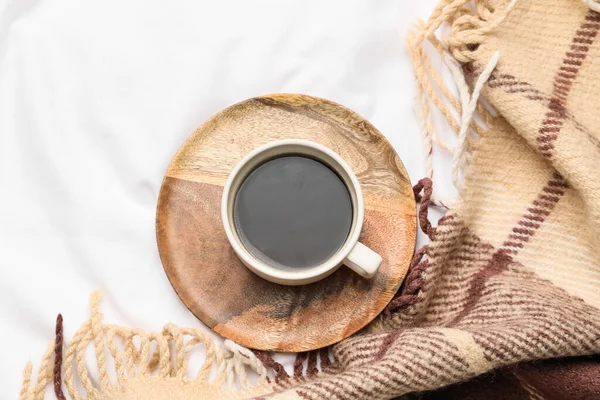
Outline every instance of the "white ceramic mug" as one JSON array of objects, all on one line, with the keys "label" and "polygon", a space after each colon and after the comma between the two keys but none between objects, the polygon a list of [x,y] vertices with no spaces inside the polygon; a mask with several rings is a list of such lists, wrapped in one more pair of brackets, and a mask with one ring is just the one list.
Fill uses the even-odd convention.
[{"label": "white ceramic mug", "polygon": [[[344,264],[365,278],[373,278],[382,261],[381,256],[358,241],[363,226],[364,216],[364,202],[361,188],[358,180],[348,164],[337,153],[322,145],[308,140],[292,139],[286,139],[268,143],[255,149],[245,156],[233,169],[224,188],[221,213],[225,231],[229,241],[235,252],[242,262],[251,270],[263,278],[279,284],[290,285],[301,285],[317,281],[331,274],[339,267]],[[241,185],[251,172],[266,162],[287,155],[296,155],[305,156],[315,159],[328,166],[340,177],[348,190],[352,203],[352,221],[350,230],[345,242],[334,255],[319,265],[305,269],[297,270],[282,269],[262,261],[253,256],[242,243],[236,229],[234,221],[234,204],[236,195]]]}]

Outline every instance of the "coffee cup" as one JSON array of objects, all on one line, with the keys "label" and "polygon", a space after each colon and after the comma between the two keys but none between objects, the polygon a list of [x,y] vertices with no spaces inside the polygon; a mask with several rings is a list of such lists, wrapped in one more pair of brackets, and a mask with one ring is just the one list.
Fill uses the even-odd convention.
[{"label": "coffee cup", "polygon": [[286,139],[268,143],[251,151],[234,167],[227,180],[222,197],[221,214],[225,232],[234,252],[249,269],[264,279],[283,285],[299,285],[311,283],[324,278],[337,270],[340,266],[345,265],[364,278],[373,278],[382,262],[381,256],[358,241],[364,222],[364,202],[361,188],[358,180],[346,161],[331,149],[312,141],[296,139]]}]

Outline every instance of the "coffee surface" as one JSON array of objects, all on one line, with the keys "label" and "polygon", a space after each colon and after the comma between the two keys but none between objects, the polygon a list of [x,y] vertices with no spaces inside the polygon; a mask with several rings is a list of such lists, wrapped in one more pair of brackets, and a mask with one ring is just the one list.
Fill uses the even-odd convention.
[{"label": "coffee surface", "polygon": [[285,269],[295,269],[308,268],[321,264],[335,254],[343,245],[349,233],[352,222],[352,201],[347,188],[338,175],[323,163],[303,156],[284,156],[266,162],[251,172],[242,184],[236,196],[234,204],[234,222],[242,243],[253,256],[270,265]]}]

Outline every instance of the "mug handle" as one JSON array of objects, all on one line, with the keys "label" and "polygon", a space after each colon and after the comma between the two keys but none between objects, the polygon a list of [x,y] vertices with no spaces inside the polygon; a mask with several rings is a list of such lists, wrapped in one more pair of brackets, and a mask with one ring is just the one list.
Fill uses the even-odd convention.
[{"label": "mug handle", "polygon": [[382,262],[382,257],[378,254],[360,242],[358,242],[344,261],[344,264],[360,275],[365,278],[371,278],[374,276]]}]

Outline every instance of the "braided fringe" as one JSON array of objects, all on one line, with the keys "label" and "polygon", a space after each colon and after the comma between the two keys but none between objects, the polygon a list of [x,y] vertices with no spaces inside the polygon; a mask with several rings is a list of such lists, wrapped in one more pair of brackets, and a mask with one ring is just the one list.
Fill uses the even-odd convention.
[{"label": "braided fringe", "polygon": [[53,378],[54,392],[57,400],[66,400],[62,387],[62,372],[63,350],[63,343],[64,339],[63,332],[63,318],[61,314],[59,314],[56,321],[55,338],[54,361]]},{"label": "braided fringe", "polygon": [[[419,91],[415,109],[422,133],[425,164],[425,176],[433,181],[434,176],[433,163],[434,144],[443,150],[453,154],[453,182],[460,192],[459,178],[468,165],[476,142],[469,132],[479,137],[485,136],[486,127],[493,115],[478,101],[482,87],[489,78],[498,61],[498,53],[493,56],[472,90],[468,85],[459,66],[467,70],[472,69],[478,47],[486,41],[486,36],[506,18],[515,6],[517,0],[511,0],[503,10],[495,9],[494,0],[442,0],[434,10],[427,22],[419,21],[407,37],[407,46],[413,65]],[[432,67],[432,62],[426,51],[425,46],[433,46],[453,76],[459,96],[458,99],[442,78],[440,73]],[[437,134],[432,115],[432,105],[442,115],[452,130],[458,137],[456,147],[444,142]],[[454,199],[443,199],[434,191],[431,196],[432,204],[448,208],[454,203]],[[451,32],[443,38],[439,38],[437,33],[443,25],[451,25]],[[474,11],[467,6],[474,2]],[[483,121],[483,126],[478,125],[477,120]]]},{"label": "braided fringe", "polygon": [[[325,371],[332,364],[330,352],[330,347],[327,347],[306,352],[301,352],[297,354],[293,367],[293,378],[306,376],[307,377],[314,377],[321,371]],[[278,384],[283,384],[291,377],[280,363],[277,363],[269,353],[262,351],[254,351],[256,355],[266,367],[270,368],[276,371],[275,382]]]},{"label": "braided fringe", "polygon": [[[429,249],[429,245],[425,245],[416,251],[412,259],[409,267],[409,271],[400,289],[394,299],[389,303],[384,311],[385,315],[389,316],[395,311],[413,304],[417,301],[419,292],[424,283],[422,273],[427,269],[429,261],[427,259],[423,260]],[[435,238],[436,229],[432,225],[428,218],[428,211],[429,207],[432,203],[433,184],[429,178],[422,178],[413,188],[416,200],[420,203],[418,217],[421,230],[428,236],[431,241]]]},{"label": "braided fringe", "polygon": [[[294,365],[294,377],[305,376],[312,377],[318,374],[320,370],[326,370],[331,364],[329,347],[325,347],[320,349],[302,353],[298,353]],[[303,370],[306,363],[306,371]],[[319,370],[318,362],[320,366]]]},{"label": "braided fringe", "polygon": [[[32,385],[32,365],[30,361],[25,367],[19,400],[39,400],[44,398],[44,392],[46,387],[53,383],[55,395],[59,400],[64,399],[63,384],[67,388],[70,398],[77,400],[95,398],[105,390],[115,388],[131,379],[146,376],[157,376],[165,378],[175,378],[183,382],[201,382],[219,389],[235,391],[238,386],[244,389],[251,386],[247,374],[250,369],[258,375],[258,385],[266,385],[270,382],[269,373],[273,375],[281,372],[268,369],[253,352],[227,339],[222,347],[200,329],[179,327],[168,323],[161,332],[146,333],[140,330],[102,323],[102,314],[99,310],[100,292],[94,292],[90,299],[91,318],[81,326],[62,354],[63,336],[62,315],[57,318],[55,343],[50,344],[40,363],[39,373],[36,382]],[[202,345],[206,358],[193,379],[188,378],[188,363],[191,351]],[[94,373],[96,384],[92,384],[92,372],[87,367],[91,360],[85,358],[87,347],[93,347],[96,355],[96,369]],[[115,380],[109,377],[107,358],[112,358]],[[209,376],[216,365],[217,375],[209,381]],[[76,380],[80,382],[83,392],[75,384]]]}]

